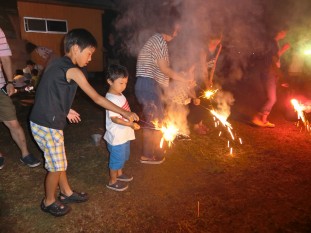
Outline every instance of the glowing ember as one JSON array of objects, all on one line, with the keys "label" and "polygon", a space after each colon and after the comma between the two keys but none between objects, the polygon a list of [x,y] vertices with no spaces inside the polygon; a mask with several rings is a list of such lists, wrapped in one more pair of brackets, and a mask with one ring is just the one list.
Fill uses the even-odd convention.
[{"label": "glowing ember", "polygon": [[209,99],[219,90],[217,89],[215,90],[209,90],[205,91],[203,97],[207,99]]}]

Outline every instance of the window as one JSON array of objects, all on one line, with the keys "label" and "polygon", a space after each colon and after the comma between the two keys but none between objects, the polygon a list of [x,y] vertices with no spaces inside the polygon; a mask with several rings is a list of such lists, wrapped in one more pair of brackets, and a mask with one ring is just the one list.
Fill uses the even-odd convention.
[{"label": "window", "polygon": [[47,33],[66,34],[68,31],[67,25],[67,21],[65,20],[46,19],[42,18],[38,18],[24,17],[24,27],[26,32],[30,32]]}]

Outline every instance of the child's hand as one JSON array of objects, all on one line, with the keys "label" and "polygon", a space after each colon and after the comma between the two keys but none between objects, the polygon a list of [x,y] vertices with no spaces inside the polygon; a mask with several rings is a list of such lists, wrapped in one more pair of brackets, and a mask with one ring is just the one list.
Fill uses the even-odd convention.
[{"label": "child's hand", "polygon": [[131,128],[135,130],[139,130],[140,129],[140,125],[136,124],[138,123],[133,122],[131,126]]},{"label": "child's hand", "polygon": [[131,122],[135,121],[139,121],[139,118],[137,114],[133,112],[124,111],[126,112],[122,115],[125,117]]},{"label": "child's hand", "polygon": [[188,85],[190,86],[187,88],[191,89],[189,88],[193,88],[197,86],[197,84],[195,80],[189,80]]},{"label": "child's hand", "polygon": [[200,105],[200,99],[198,98],[194,98],[193,100],[193,104],[197,106],[198,105]]},{"label": "child's hand", "polygon": [[81,120],[80,116],[77,112],[72,109],[70,109],[68,114],[67,117],[70,123],[79,123]]}]

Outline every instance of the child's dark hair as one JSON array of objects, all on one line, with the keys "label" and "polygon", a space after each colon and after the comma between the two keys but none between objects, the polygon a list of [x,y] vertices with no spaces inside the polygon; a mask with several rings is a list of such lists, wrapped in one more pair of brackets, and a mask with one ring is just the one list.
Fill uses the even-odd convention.
[{"label": "child's dark hair", "polygon": [[127,68],[121,65],[117,64],[112,64],[108,67],[107,76],[107,80],[111,80],[112,82],[119,78],[127,78],[128,76],[128,72]]},{"label": "child's dark hair", "polygon": [[27,60],[26,63],[26,65],[35,65],[35,63],[31,60]]},{"label": "child's dark hair", "polygon": [[178,9],[173,8],[171,9],[170,9],[169,13],[163,20],[164,23],[161,23],[158,27],[157,29],[159,33],[163,33],[168,35],[172,35],[176,29],[176,25],[180,24],[180,17],[181,19],[180,13],[176,10]]},{"label": "child's dark hair", "polygon": [[38,70],[36,69],[32,69],[31,72],[32,75],[34,76],[38,76]]},{"label": "child's dark hair", "polygon": [[15,73],[16,77],[18,75],[23,75],[23,73],[24,75],[23,70],[19,69],[16,69]]},{"label": "child's dark hair", "polygon": [[65,37],[64,41],[64,45],[65,53],[68,53],[73,45],[77,45],[80,47],[81,51],[86,48],[88,47],[92,47],[96,48],[97,46],[97,42],[95,38],[90,32],[85,29],[79,28],[69,31],[68,33]]}]

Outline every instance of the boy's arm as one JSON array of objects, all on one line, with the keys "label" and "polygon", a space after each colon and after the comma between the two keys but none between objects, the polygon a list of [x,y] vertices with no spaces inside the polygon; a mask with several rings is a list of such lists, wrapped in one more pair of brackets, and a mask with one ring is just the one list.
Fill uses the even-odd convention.
[{"label": "boy's arm", "polygon": [[70,123],[79,123],[81,121],[80,114],[75,111],[76,110],[70,109],[68,114],[67,117]]},{"label": "boy's arm", "polygon": [[140,127],[137,123],[133,122],[128,122],[122,119],[123,118],[115,117],[111,117],[110,120],[111,118],[112,122],[118,124],[130,127],[135,130],[136,130],[140,129]]},{"label": "boy's arm", "polygon": [[86,78],[80,69],[76,68],[72,68],[67,71],[66,77],[68,81],[73,80],[77,83],[80,88],[98,105],[109,110],[120,114],[129,120],[130,122],[139,120],[139,118],[135,113],[127,111],[119,107],[108,100],[104,97],[98,94],[94,88],[89,84]]}]

